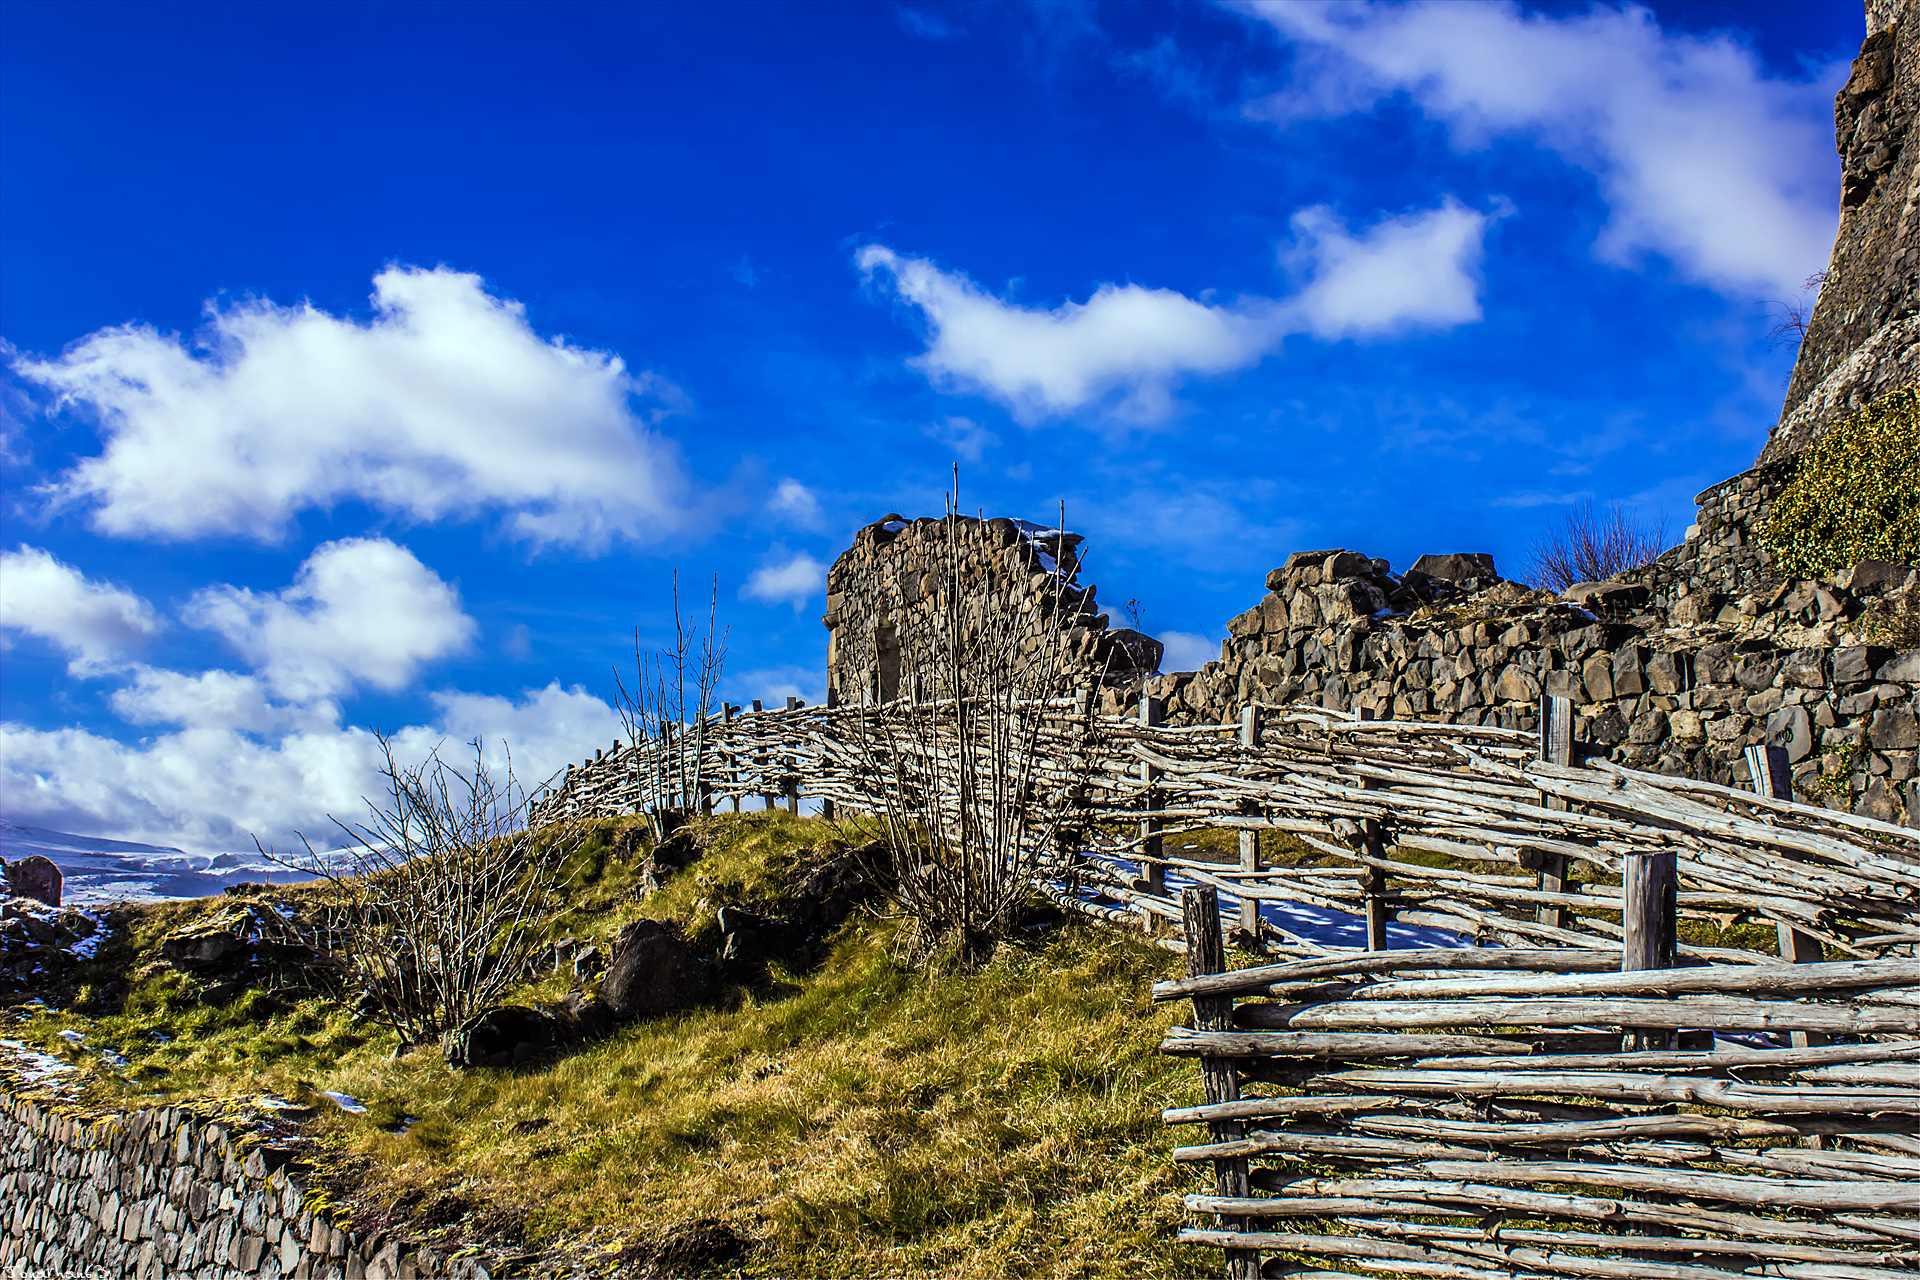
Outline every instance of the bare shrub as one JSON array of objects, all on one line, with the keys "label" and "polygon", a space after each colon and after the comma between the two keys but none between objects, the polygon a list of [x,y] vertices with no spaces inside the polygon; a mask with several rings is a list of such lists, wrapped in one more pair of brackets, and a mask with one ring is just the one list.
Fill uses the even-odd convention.
[{"label": "bare shrub", "polygon": [[527,825],[527,795],[514,776],[510,755],[498,772],[488,767],[481,742],[473,741],[470,769],[446,763],[437,750],[418,766],[401,766],[389,738],[379,737],[387,797],[370,805],[365,823],[334,822],[348,838],[344,852],[322,855],[308,844],[303,858],[273,860],[322,880],[306,911],[288,927],[301,941],[331,961],[369,1020],[396,1030],[407,1043],[449,1042],[472,1017],[498,1002],[508,988],[528,977],[541,939],[536,926],[548,915],[563,865],[584,840],[584,828],[555,827],[538,834]]},{"label": "bare shrub", "polygon": [[1591,502],[1575,506],[1560,522],[1532,544],[1532,585],[1560,593],[1577,583],[1602,581],[1619,573],[1645,566],[1666,548],[1666,524],[1663,518],[1650,526],[1640,522],[1620,503],[1611,504],[1604,515],[1597,514]]},{"label": "bare shrub", "polygon": [[[970,596],[963,578],[962,527],[951,500],[933,575],[939,580],[931,626],[898,637],[904,697],[864,708],[855,745],[877,812],[849,823],[848,842],[856,844],[877,826],[885,861],[876,871],[911,924],[905,947],[917,959],[943,953],[967,963],[983,959],[1015,920],[1017,910],[1041,875],[1063,876],[1055,841],[1075,806],[1042,742],[1045,719],[1071,713],[1072,653],[1065,621],[1069,616],[1068,574],[1055,565],[1053,595],[1041,597],[1035,613],[1025,615],[1008,595]],[[872,666],[878,653],[860,655]]]},{"label": "bare shrub", "polygon": [[629,685],[615,667],[615,705],[627,737],[636,748],[634,768],[648,772],[640,792],[653,798],[654,808],[647,814],[656,841],[667,837],[671,814],[684,814],[697,804],[707,784],[706,736],[726,658],[726,632],[717,632],[717,577],[710,596],[709,620],[703,632],[681,612],[676,571],[673,577],[672,599],[675,630],[672,645],[649,654],[643,652],[636,628],[633,684]]}]

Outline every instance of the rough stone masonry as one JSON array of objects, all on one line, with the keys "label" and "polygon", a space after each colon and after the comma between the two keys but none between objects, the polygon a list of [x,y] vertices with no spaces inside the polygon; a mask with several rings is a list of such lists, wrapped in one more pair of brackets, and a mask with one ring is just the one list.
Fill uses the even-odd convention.
[{"label": "rough stone masonry", "polygon": [[308,1185],[283,1151],[247,1141],[252,1136],[183,1108],[91,1113],[8,1093],[0,1097],[0,1278],[23,1280],[72,1276],[123,1276],[138,1280],[174,1275],[226,1280],[390,1280],[416,1277],[485,1280],[490,1267],[478,1257],[454,1257],[404,1239],[342,1230],[325,1209],[309,1202]]}]

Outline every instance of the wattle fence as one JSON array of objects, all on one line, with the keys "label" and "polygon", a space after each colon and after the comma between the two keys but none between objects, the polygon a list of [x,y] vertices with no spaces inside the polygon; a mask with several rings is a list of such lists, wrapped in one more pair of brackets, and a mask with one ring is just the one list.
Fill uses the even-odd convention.
[{"label": "wattle fence", "polygon": [[[1228,1276],[1413,1276],[1492,1280],[1544,1277],[1884,1280],[1920,1274],[1920,847],[1914,830],[1787,799],[1783,753],[1748,749],[1760,793],[1583,760],[1566,699],[1542,698],[1541,732],[1365,719],[1301,706],[1245,708],[1237,725],[1164,727],[1149,701],[1138,719],[1095,714],[1084,696],[1018,707],[1035,727],[1032,803],[1060,817],[1036,886],[1063,905],[1148,934],[1186,956],[1186,978],[1156,986],[1155,999],[1191,999],[1193,1026],[1172,1028],[1162,1051],[1199,1059],[1206,1103],[1167,1111],[1168,1124],[1206,1126],[1206,1139],[1174,1154],[1214,1177],[1186,1206],[1209,1223],[1181,1237],[1224,1249]],[[905,717],[941,715],[937,703],[908,708],[800,708],[722,715],[675,740],[702,753],[698,795],[671,794],[669,747],[620,747],[570,774],[536,808],[541,822],[671,807],[818,802],[832,810],[879,807],[875,749]],[[1225,829],[1239,833],[1234,854],[1168,854],[1176,836]],[[1351,947],[1296,922],[1303,909],[1347,920]],[[1435,947],[1394,948],[1394,931],[1420,930]],[[1229,971],[1225,943],[1265,962]]]},{"label": "wattle fence", "polygon": [[[1867,818],[1695,780],[1634,771],[1600,760],[1579,764],[1566,699],[1542,698],[1545,735],[1498,728],[1368,720],[1309,707],[1246,707],[1237,725],[1162,727],[1149,701],[1138,718],[1095,714],[1086,695],[1020,706],[1038,720],[1035,804],[1062,810],[1060,848],[1049,853],[1049,888],[1073,884],[1072,904],[1095,915],[1165,922],[1155,932],[1178,932],[1183,884],[1209,885],[1233,899],[1229,940],[1270,954],[1308,956],[1339,951],[1258,909],[1262,903],[1305,904],[1364,920],[1367,946],[1384,950],[1392,924],[1425,926],[1500,946],[1617,948],[1623,943],[1629,866],[1654,854],[1672,860],[1679,918],[1719,927],[1741,920],[1771,921],[1783,936],[1778,954],[1870,957],[1920,939],[1920,832]],[[716,715],[677,736],[673,750],[701,750],[700,795],[678,796],[663,741],[616,747],[568,774],[534,806],[537,823],[661,808],[820,803],[831,811],[872,810],[882,803],[871,744],[886,739],[894,709],[800,706]],[[1236,862],[1167,852],[1179,835],[1223,828],[1241,833]],[[1680,955],[1700,962],[1771,963],[1777,952],[1682,941]],[[1310,845],[1320,866],[1264,857],[1260,835],[1271,831]],[[1767,748],[1752,748],[1757,776],[1770,776]],[[929,703],[914,712],[937,717],[943,704]]]}]

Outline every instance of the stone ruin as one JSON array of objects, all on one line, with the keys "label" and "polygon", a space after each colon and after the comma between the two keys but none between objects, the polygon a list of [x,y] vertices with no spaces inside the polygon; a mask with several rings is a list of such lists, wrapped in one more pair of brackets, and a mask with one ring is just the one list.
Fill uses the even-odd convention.
[{"label": "stone ruin", "polygon": [[[1380,717],[1535,729],[1541,693],[1569,697],[1576,706],[1575,738],[1621,764],[1747,787],[1746,746],[1783,746],[1798,799],[1920,827],[1920,575],[1909,565],[1866,561],[1821,581],[1779,579],[1757,539],[1804,448],[1835,422],[1882,396],[1920,382],[1920,225],[1908,213],[1920,199],[1920,148],[1906,145],[1920,115],[1920,22],[1907,21],[1912,0],[1867,0],[1867,37],[1834,109],[1844,184],[1834,254],[1800,348],[1779,421],[1754,467],[1701,493],[1684,541],[1645,567],[1556,595],[1501,578],[1486,554],[1426,555],[1400,575],[1385,561],[1343,548],[1296,553],[1266,577],[1266,597],[1230,621],[1220,658],[1193,672],[1159,673],[1160,645],[1140,634],[1109,629],[1088,588],[1075,584],[1081,539],[1016,520],[966,521],[968,591],[1037,619],[1063,582],[1079,670],[1106,713],[1132,711],[1143,696],[1160,700],[1168,723],[1234,722],[1243,706],[1305,703]],[[862,530],[828,577],[829,695],[843,701],[898,696],[900,629],[925,625],[934,590],[929,553],[942,522],[889,516]]]},{"label": "stone ruin", "polygon": [[[961,578],[969,610],[991,609],[1012,616],[1023,645],[1036,645],[1041,635],[1056,626],[1067,650],[1068,679],[1078,686],[1134,687],[1159,667],[1162,645],[1137,631],[1113,627],[1097,605],[1094,586],[1079,584],[1082,536],[1020,520],[955,516]],[[949,536],[947,520],[926,518],[910,521],[891,513],[857,532],[852,547],[836,559],[827,578],[828,696],[831,705],[853,705],[914,694],[906,654],[931,633],[946,577]],[[941,691],[923,687],[922,696],[939,696]]]}]

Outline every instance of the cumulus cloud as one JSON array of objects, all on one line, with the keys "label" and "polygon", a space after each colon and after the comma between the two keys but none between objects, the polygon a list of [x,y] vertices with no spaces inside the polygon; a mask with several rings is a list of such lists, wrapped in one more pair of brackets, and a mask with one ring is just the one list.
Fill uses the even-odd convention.
[{"label": "cumulus cloud", "polygon": [[512,534],[531,543],[601,547],[611,538],[652,539],[683,524],[685,480],[675,450],[650,430],[651,422],[684,399],[675,387],[651,374],[630,371],[619,357],[536,334],[519,303],[489,295],[476,274],[395,266],[374,277],[373,316],[364,323],[304,305],[282,307],[265,300],[209,310],[208,324],[193,344],[135,323],[97,331],[52,359],[17,358],[17,374],[97,419],[105,448],[58,479],[48,491],[57,502],[90,506],[94,528],[115,536],[179,539],[232,535],[273,542],[285,536],[298,512],[352,500],[419,521],[500,512]]},{"label": "cumulus cloud", "polygon": [[109,703],[121,718],[132,724],[168,724],[193,729],[231,729],[260,735],[295,725],[308,728],[330,726],[337,717],[337,709],[329,702],[295,705],[275,701],[266,683],[257,677],[218,669],[192,674],[143,666],[135,670],[130,683],[112,693]]},{"label": "cumulus cloud", "polygon": [[478,739],[487,744],[489,759],[497,755],[501,742],[510,745],[515,770],[521,781],[532,788],[550,777],[583,752],[610,745],[621,733],[620,718],[612,706],[578,686],[564,689],[555,681],[541,689],[524,691],[519,698],[454,692],[436,693],[430,698],[439,713],[434,726],[407,730],[401,741],[418,753],[431,745],[427,739],[441,735],[462,742]]},{"label": "cumulus cloud", "polygon": [[391,691],[408,683],[423,663],[464,648],[477,632],[475,622],[463,612],[457,591],[404,548],[382,538],[354,538],[323,544],[305,561],[290,586],[275,594],[225,586],[198,591],[182,612],[183,621],[219,634],[263,675],[268,685],[283,697],[301,702],[336,695],[360,683]]},{"label": "cumulus cloud", "polygon": [[[339,726],[322,715],[303,728],[263,738],[238,727],[199,724],[129,745],[77,728],[44,731],[13,723],[0,724],[0,808],[15,822],[73,832],[147,841],[205,852],[251,849],[253,837],[285,849],[303,832],[321,846],[338,841],[331,817],[354,821],[365,815],[365,798],[381,795],[378,743],[369,729]],[[504,765],[503,738],[511,744],[515,773],[529,787],[559,771],[583,745],[610,743],[620,730],[615,710],[584,690],[552,684],[514,699],[457,693],[437,694],[435,720],[399,729],[392,736],[398,758],[410,764],[446,743],[460,761],[459,744],[478,736],[486,742],[489,765]]]},{"label": "cumulus cloud", "polygon": [[1449,197],[1437,208],[1384,219],[1356,236],[1327,206],[1299,210],[1290,221],[1297,240],[1288,256],[1304,265],[1311,281],[1291,303],[1302,327],[1323,339],[1377,336],[1412,329],[1453,327],[1482,319],[1477,274],[1489,217]]},{"label": "cumulus cloud", "polygon": [[1209,661],[1218,661],[1220,657],[1220,642],[1224,637],[1214,638],[1201,634],[1178,631],[1165,631],[1157,637],[1164,647],[1160,670],[1167,672],[1197,671]]},{"label": "cumulus cloud", "polygon": [[869,279],[881,280],[923,315],[930,331],[927,352],[911,362],[937,384],[987,392],[1027,421],[1072,410],[1116,391],[1122,416],[1145,419],[1164,416],[1170,407],[1170,383],[1183,375],[1227,372],[1254,363],[1273,343],[1275,326],[1265,307],[1237,311],[1202,303],[1171,290],[1103,283],[1084,304],[1070,301],[1054,308],[1028,308],[994,297],[963,275],[944,271],[926,259],[904,257],[878,244],[860,249],[855,262]]},{"label": "cumulus cloud", "polygon": [[1627,264],[1646,251],[1663,255],[1694,281],[1737,296],[1795,296],[1806,276],[1824,265],[1835,229],[1838,179],[1831,143],[1831,98],[1844,65],[1812,84],[1768,79],[1752,51],[1726,36],[1667,34],[1645,8],[1597,6],[1561,18],[1505,3],[1303,4],[1253,0],[1240,7],[1275,27],[1300,53],[1292,86],[1251,109],[1278,120],[1368,110],[1387,94],[1405,93],[1467,149],[1499,136],[1527,137],[1596,175],[1612,214],[1596,248],[1603,260]]},{"label": "cumulus cloud", "polygon": [[0,627],[40,637],[68,654],[70,673],[80,676],[101,674],[115,667],[161,629],[161,623],[150,603],[132,592],[87,578],[84,574],[45,551],[22,544],[16,551],[0,553]]},{"label": "cumulus cloud", "polygon": [[740,592],[743,598],[758,599],[770,604],[790,602],[797,614],[824,586],[826,567],[803,551],[784,561],[763,567],[752,574]]},{"label": "cumulus cloud", "polygon": [[784,707],[786,697],[797,697],[809,705],[823,705],[826,698],[826,685],[823,662],[820,667],[789,665],[749,670],[727,676],[728,696],[745,705],[753,699],[760,699],[765,707]]},{"label": "cumulus cloud", "polygon": [[[1296,331],[1327,339],[1379,336],[1412,329],[1448,327],[1480,319],[1478,269],[1488,217],[1448,197],[1436,208],[1387,218],[1355,233],[1325,206],[1302,210],[1292,219],[1296,242],[1287,256],[1305,278],[1298,296],[1283,300],[1248,298],[1228,308],[1165,289],[1103,283],[1084,303],[1070,301],[1053,308],[1027,307],[995,297],[961,274],[878,245],[865,246],[855,257],[860,270],[918,311],[928,329],[927,351],[909,362],[942,389],[980,392],[1006,404],[1018,419],[1031,422],[1112,398],[1117,417],[1142,423],[1165,418],[1174,408],[1174,387],[1188,376],[1222,374],[1253,365]],[[943,433],[958,450],[977,452],[989,440],[971,431],[952,431],[953,419]]]},{"label": "cumulus cloud", "polygon": [[769,510],[805,527],[811,528],[818,527],[821,521],[821,511],[816,496],[807,487],[796,480],[788,478],[780,481],[767,505]]}]

